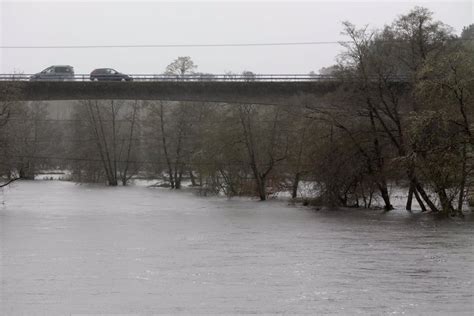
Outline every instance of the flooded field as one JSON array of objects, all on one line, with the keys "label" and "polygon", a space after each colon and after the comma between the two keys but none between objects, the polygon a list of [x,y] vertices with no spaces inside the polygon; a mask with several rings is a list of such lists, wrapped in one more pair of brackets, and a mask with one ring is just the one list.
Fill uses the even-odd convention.
[{"label": "flooded field", "polygon": [[276,201],[260,202],[248,200],[198,197],[189,192],[175,192],[138,186],[111,188],[56,181],[16,182],[0,194],[0,230],[1,272],[0,315],[141,314],[268,314],[355,315],[470,315],[474,309],[474,255],[473,218],[440,221],[427,216],[411,215],[401,211],[386,213],[351,210],[317,211]]}]

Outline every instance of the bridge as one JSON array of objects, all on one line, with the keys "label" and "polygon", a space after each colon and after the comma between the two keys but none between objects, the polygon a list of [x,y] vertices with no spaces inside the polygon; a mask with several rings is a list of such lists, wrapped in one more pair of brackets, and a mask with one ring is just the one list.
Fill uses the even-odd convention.
[{"label": "bridge", "polygon": [[89,81],[89,75],[75,75],[73,79],[64,81],[60,78],[37,81],[29,81],[30,75],[0,75],[0,101],[71,100],[103,99],[185,101],[236,103],[245,103],[287,105],[299,105],[307,103],[337,89],[342,82],[336,78],[331,76],[297,75],[221,75],[199,74],[180,76],[158,75],[131,75],[134,81]]}]

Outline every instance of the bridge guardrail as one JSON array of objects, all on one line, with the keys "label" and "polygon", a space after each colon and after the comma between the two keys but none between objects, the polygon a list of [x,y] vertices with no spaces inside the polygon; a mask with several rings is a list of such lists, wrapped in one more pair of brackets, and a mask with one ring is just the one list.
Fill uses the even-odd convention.
[{"label": "bridge guardrail", "polygon": [[[159,82],[166,81],[182,81],[186,82],[199,81],[240,82],[251,82],[256,81],[273,82],[284,81],[282,82],[294,81],[298,82],[305,81],[337,80],[336,76],[320,75],[296,74],[261,74],[249,75],[209,74],[191,74],[182,76],[176,75],[152,74],[128,74],[135,81],[144,82],[155,81]],[[75,81],[86,82],[90,81],[90,74],[75,74],[72,79],[68,78],[66,79],[61,74],[56,77],[52,76],[48,78],[34,79],[34,81]],[[35,74],[0,74],[0,81],[33,81],[31,77]],[[101,79],[104,81],[115,81],[112,79]]]},{"label": "bridge guardrail", "polygon": [[[266,74],[244,75],[240,74],[236,75],[222,74],[191,74],[182,76],[176,75],[154,74],[129,74],[133,81],[144,82],[220,82],[295,82],[318,81],[337,81],[341,79],[337,76],[325,75],[295,74]],[[61,75],[38,79],[39,78],[32,79],[33,74],[0,74],[0,81],[67,81],[90,82],[90,74],[76,74],[71,78],[66,79]],[[394,76],[385,78],[393,82],[406,82],[409,78],[402,76]],[[113,79],[101,79],[101,81],[116,81]],[[378,81],[379,77],[375,77],[371,80]]]}]

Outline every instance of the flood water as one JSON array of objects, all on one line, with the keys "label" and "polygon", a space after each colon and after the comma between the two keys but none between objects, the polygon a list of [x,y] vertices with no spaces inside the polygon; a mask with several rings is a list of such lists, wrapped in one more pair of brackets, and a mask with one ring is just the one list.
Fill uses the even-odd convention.
[{"label": "flood water", "polygon": [[428,216],[409,215],[401,211],[394,211],[386,214],[356,210],[317,211],[276,201],[264,202],[198,197],[189,192],[179,192],[135,186],[111,188],[56,181],[17,182],[0,194],[0,238],[1,263],[0,315],[142,314],[238,314],[385,315],[470,315],[474,310],[474,260],[473,235],[474,221],[470,215],[464,220],[437,220]]}]

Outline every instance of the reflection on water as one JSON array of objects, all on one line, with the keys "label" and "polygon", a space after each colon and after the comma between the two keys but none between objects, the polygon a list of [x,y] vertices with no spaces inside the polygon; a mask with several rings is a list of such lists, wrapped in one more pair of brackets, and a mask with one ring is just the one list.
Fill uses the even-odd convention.
[{"label": "reflection on water", "polygon": [[197,313],[204,314],[215,313],[362,314],[378,315],[382,314],[435,315],[472,314],[474,289],[473,218],[470,214],[466,219],[438,220],[429,216],[411,215],[401,211],[385,213],[356,210],[330,210],[316,211],[283,203],[196,197],[191,194],[142,187],[108,188],[60,182],[20,182],[4,192],[5,205],[0,209],[2,291],[0,313],[7,315],[97,313]]}]

